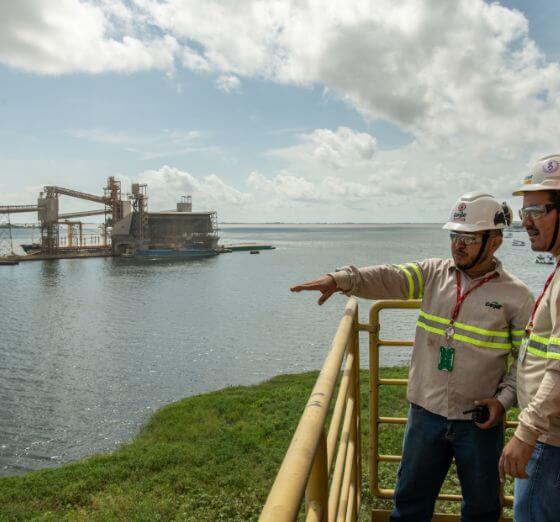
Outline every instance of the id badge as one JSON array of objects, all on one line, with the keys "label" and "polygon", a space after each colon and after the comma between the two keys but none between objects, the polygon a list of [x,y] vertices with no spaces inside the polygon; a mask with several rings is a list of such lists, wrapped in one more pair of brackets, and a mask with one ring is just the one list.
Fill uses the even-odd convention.
[{"label": "id badge", "polygon": [[529,336],[525,335],[523,339],[520,346],[519,352],[518,359],[521,364],[524,360],[527,352],[527,348],[529,343]]},{"label": "id badge", "polygon": [[451,372],[453,369],[455,350],[453,347],[440,346],[440,356],[438,364],[438,370]]}]

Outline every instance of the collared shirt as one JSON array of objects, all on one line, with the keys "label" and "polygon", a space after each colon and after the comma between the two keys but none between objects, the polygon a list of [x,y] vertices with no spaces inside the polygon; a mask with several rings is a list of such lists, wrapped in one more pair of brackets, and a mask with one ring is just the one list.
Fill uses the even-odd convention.
[{"label": "collared shirt", "polygon": [[538,441],[560,447],[560,270],[558,270],[543,297],[535,314],[533,330],[528,338],[524,339],[519,355],[518,376],[518,397],[519,405],[522,410],[519,417],[520,423],[514,435],[528,444],[533,445]]},{"label": "collared shirt", "polygon": [[[496,259],[497,276],[472,292],[463,303],[455,323],[451,346],[456,349],[452,372],[439,370],[440,347],[446,345],[445,331],[448,326],[457,299],[456,276],[457,269],[452,259],[428,259],[424,261],[399,265],[383,265],[361,268],[347,266],[332,274],[339,289],[348,295],[372,299],[422,299],[410,365],[407,395],[410,401],[434,413],[450,419],[468,419],[462,412],[471,408],[477,400],[496,396],[506,410],[516,403],[516,357],[534,301],[533,297],[526,285],[502,268],[501,263]],[[479,279],[471,279],[470,284],[475,285]],[[508,370],[510,355],[514,359]]]}]

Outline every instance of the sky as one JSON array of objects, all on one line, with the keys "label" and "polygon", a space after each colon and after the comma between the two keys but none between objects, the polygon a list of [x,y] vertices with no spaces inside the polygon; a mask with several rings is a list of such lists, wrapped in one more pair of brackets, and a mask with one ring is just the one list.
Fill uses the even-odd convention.
[{"label": "sky", "polygon": [[[147,183],[150,211],[172,209],[182,195],[192,194],[194,210],[217,210],[221,222],[444,222],[459,195],[474,190],[487,191],[518,208],[521,202],[510,196],[537,157],[560,151],[557,129],[560,118],[560,37],[557,28],[560,6],[556,1],[410,0],[330,0],[242,0],[22,0],[0,3],[0,204],[33,204],[44,185],[55,185],[100,194],[108,176],[118,177],[126,193],[132,182]],[[61,211],[96,208],[94,204],[62,197]],[[14,221],[34,221],[36,216],[20,214]]]}]

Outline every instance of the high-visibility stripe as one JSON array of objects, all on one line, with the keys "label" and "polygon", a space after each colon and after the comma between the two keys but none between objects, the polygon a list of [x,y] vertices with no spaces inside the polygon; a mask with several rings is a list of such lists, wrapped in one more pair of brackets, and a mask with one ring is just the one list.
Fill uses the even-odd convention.
[{"label": "high-visibility stripe", "polygon": [[495,342],[483,341],[469,337],[459,334],[454,334],[452,338],[462,341],[481,347],[496,349],[509,350],[511,349],[511,343],[499,343]]},{"label": "high-visibility stripe", "polygon": [[[509,331],[502,331],[488,330],[458,322],[455,322],[454,325],[460,329],[472,332],[491,337],[498,337],[509,338],[510,334]],[[444,318],[427,313],[420,309],[420,316],[424,317],[435,322],[448,325],[450,324],[450,319]]]},{"label": "high-visibility stripe", "polygon": [[542,351],[530,345],[527,346],[527,351],[532,354],[545,359],[547,358],[547,353],[546,351]]},{"label": "high-visibility stripe", "polygon": [[539,343],[547,345],[549,344],[549,339],[544,337],[539,336],[533,333],[531,333],[530,338],[530,340],[534,340],[538,342]]},{"label": "high-visibility stripe", "polygon": [[512,337],[513,336],[518,336],[523,337],[525,333],[525,330],[511,330]]},{"label": "high-visibility stripe", "polygon": [[417,326],[429,332],[434,333],[439,335],[443,335],[445,334],[444,330],[439,329],[428,325],[419,321],[418,320],[417,325]]},{"label": "high-visibility stripe", "polygon": [[414,295],[414,285],[413,281],[412,276],[408,270],[407,269],[405,265],[400,264],[398,266],[404,273],[408,282],[408,299],[412,299]]},{"label": "high-visibility stripe", "polygon": [[527,351],[532,354],[540,358],[546,359],[547,357],[549,339],[532,333],[529,337],[529,343],[528,341]]},{"label": "high-visibility stripe", "polygon": [[512,345],[518,348],[521,346],[522,340],[518,340],[512,339],[511,340]]},{"label": "high-visibility stripe", "polygon": [[417,277],[418,282],[419,286],[418,291],[418,296],[416,296],[420,299],[423,298],[424,282],[424,280],[420,269],[417,263],[407,263],[407,266],[411,266],[414,271]]},{"label": "high-visibility stripe", "polygon": [[560,361],[560,338],[554,337],[550,337],[547,353],[547,358],[554,359],[559,359]]},{"label": "high-visibility stripe", "polygon": [[[495,349],[507,350],[511,349],[511,343],[501,343],[481,340],[477,339],[464,335],[455,332],[451,338],[470,344],[480,347]],[[429,332],[444,336],[446,332],[442,329],[431,326],[423,322],[419,319],[417,322],[417,326]]]}]

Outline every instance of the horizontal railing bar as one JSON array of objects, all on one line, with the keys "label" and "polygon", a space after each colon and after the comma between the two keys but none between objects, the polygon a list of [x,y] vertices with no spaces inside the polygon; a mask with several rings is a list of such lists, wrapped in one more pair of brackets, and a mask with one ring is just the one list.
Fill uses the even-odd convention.
[{"label": "horizontal railing bar", "polygon": [[334,471],[332,477],[331,488],[329,492],[329,519],[334,520],[339,500],[344,471],[344,466],[346,461],[350,439],[350,431],[355,405],[354,398],[350,396],[346,409],[341,437],[338,450]]},{"label": "horizontal railing bar", "polygon": [[355,425],[353,424],[350,431],[349,439],[344,468],[344,472],[338,508],[337,522],[344,521],[345,516],[348,505],[349,494],[352,471],[355,464],[354,462],[355,450]]},{"label": "horizontal railing bar", "polygon": [[407,385],[408,383],[408,379],[387,378],[383,378],[379,379],[379,384],[382,385]]},{"label": "horizontal railing bar", "polygon": [[311,394],[270,492],[260,517],[262,522],[290,522],[296,518],[305,492],[306,485],[324,426],[330,403],[340,372],[341,364],[353,330],[354,318],[357,308],[357,301],[352,298],[348,302],[334,338],[328,355]]},{"label": "horizontal railing bar", "polygon": [[353,466],[349,488],[348,503],[346,512],[345,521],[353,522],[354,518],[354,510],[357,504],[355,482],[356,484],[356,464],[353,460]]},{"label": "horizontal railing bar", "polygon": [[396,455],[379,455],[378,457],[378,461],[381,462],[400,462],[402,458],[402,456]]},{"label": "horizontal railing bar", "polygon": [[[437,498],[437,500],[444,500],[456,502],[460,502],[463,500],[462,495],[453,494],[445,493],[441,493]],[[390,489],[378,488],[378,492],[375,492],[375,496],[379,498],[392,499],[394,494],[394,489]],[[503,501],[504,506],[510,507],[513,506],[513,496],[503,496],[504,503]]]},{"label": "horizontal railing bar", "polygon": [[378,420],[379,423],[394,424],[406,424],[407,420],[406,418],[392,417],[379,417]]},{"label": "horizontal railing bar", "polygon": [[310,508],[307,514],[306,521],[307,522],[322,522],[323,520],[323,511],[322,507],[319,503],[315,502],[313,502],[313,504]]},{"label": "horizontal railing bar", "polygon": [[327,436],[327,472],[330,473],[333,461],[333,459],[344,409],[348,395],[349,386],[352,375],[352,367],[354,360],[354,356],[352,353],[348,353],[342,379],[341,380],[340,386]]},{"label": "horizontal railing bar", "polygon": [[379,339],[378,344],[378,346],[413,346],[413,341],[409,340],[387,340]]}]

